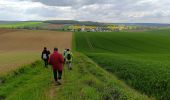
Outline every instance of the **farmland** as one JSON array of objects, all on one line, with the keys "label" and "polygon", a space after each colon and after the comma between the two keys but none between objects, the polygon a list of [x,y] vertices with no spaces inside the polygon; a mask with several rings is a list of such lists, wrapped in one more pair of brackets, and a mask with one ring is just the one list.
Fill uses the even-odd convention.
[{"label": "farmland", "polygon": [[[6,73],[12,70],[14,70],[20,66],[24,64],[28,64],[35,61],[36,60],[40,59],[41,51],[42,50],[44,46],[46,46],[52,51],[54,47],[59,47],[60,49],[61,50],[67,47],[70,48],[72,39],[71,40],[72,34],[68,32],[60,32],[50,31],[32,30],[15,30],[5,29],[1,29],[0,32],[0,47],[1,45],[0,52],[0,57],[1,55],[0,62],[0,69],[1,75]],[[66,40],[68,41],[65,41]]]},{"label": "farmland", "polygon": [[20,22],[6,23],[0,24],[0,28],[15,28],[13,29],[18,28],[34,28],[42,24],[42,22],[33,22],[29,21],[31,22]]},{"label": "farmland", "polygon": [[76,32],[75,35],[75,45],[76,51],[78,51],[82,52],[88,56],[90,58],[97,63],[104,69],[110,72],[114,75],[115,75],[120,79],[122,80],[131,87],[149,96],[154,97],[157,99],[162,100],[169,100],[170,98],[169,93],[170,95],[170,80],[169,76],[170,70],[170,62],[169,64],[170,56],[170,39],[169,41],[170,35],[170,30],[166,29],[167,30],[160,30],[141,32],[97,32]]},{"label": "farmland", "polygon": [[[170,98],[168,94],[170,93],[170,78],[168,77],[170,72],[170,50],[169,29],[157,30],[142,32],[75,32],[72,39],[72,32],[61,32],[45,30],[35,30],[13,29],[0,29],[0,69],[0,99],[4,100],[38,100],[36,99],[45,100],[91,100],[150,100],[154,99],[163,100],[161,99],[167,100]],[[66,48],[72,48],[74,56],[73,61],[73,70],[69,71],[66,66],[64,68],[62,84],[61,86],[56,86],[53,79],[51,68],[44,68],[42,62],[40,59],[41,52],[44,46],[48,47],[52,53],[54,47],[58,47],[61,53]],[[53,25],[48,27],[59,27],[55,25]]]},{"label": "farmland", "polygon": [[[52,52],[53,47],[58,47],[61,52],[65,48],[71,48],[72,41],[72,33],[68,32],[61,32],[41,30],[19,30],[1,29],[0,40],[1,49],[0,50],[0,57],[1,55],[0,62],[1,66],[0,67],[0,99],[4,100],[59,100],[57,99],[64,100],[96,100],[117,99],[115,100],[127,99],[149,100],[148,96],[138,93],[136,90],[132,89],[114,76],[101,68],[94,62],[85,55],[81,53],[74,52],[73,70],[69,71],[66,66],[63,75],[62,86],[56,86],[53,80],[51,68],[44,68],[42,61],[39,61],[42,48],[46,45]],[[72,48],[75,49],[74,46]]]},{"label": "farmland", "polygon": [[0,100],[170,100],[170,5],[170,0],[87,0],[0,0]]}]

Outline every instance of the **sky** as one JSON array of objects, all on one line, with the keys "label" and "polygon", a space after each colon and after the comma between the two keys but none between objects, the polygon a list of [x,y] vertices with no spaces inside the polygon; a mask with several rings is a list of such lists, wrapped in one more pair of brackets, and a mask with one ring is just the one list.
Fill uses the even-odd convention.
[{"label": "sky", "polygon": [[72,20],[91,21],[103,22],[116,23],[170,23],[170,0],[0,0],[0,20],[20,21],[33,20]]}]

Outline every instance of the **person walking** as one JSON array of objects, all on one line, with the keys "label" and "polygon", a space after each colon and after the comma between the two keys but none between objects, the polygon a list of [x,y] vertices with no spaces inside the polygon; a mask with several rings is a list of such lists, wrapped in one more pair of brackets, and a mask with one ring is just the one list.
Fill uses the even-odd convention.
[{"label": "person walking", "polygon": [[46,69],[48,66],[48,62],[50,53],[49,49],[48,51],[46,47],[43,48],[45,49],[43,49],[41,57],[44,62]]},{"label": "person walking", "polygon": [[67,50],[68,49],[64,49],[63,55],[64,57],[64,65],[66,62]]},{"label": "person walking", "polygon": [[49,60],[49,64],[52,65],[53,69],[54,78],[55,82],[59,84],[60,85],[61,85],[62,73],[63,67],[64,59],[62,55],[62,53],[61,55],[58,51],[58,48],[54,48],[54,51],[52,55],[51,53]]},{"label": "person walking", "polygon": [[72,63],[73,55],[71,51],[69,50],[71,49],[67,49],[66,58],[66,63],[68,67],[68,69],[72,70]]}]

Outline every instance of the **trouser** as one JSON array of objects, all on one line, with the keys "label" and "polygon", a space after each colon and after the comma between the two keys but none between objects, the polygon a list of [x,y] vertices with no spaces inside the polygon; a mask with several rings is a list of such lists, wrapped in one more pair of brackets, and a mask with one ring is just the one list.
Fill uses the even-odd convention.
[{"label": "trouser", "polygon": [[54,78],[55,81],[59,80],[57,79],[61,80],[62,78],[62,71],[57,70],[53,70]]},{"label": "trouser", "polygon": [[66,63],[66,59],[64,57],[64,65]]},{"label": "trouser", "polygon": [[44,59],[45,68],[46,67],[48,67],[48,59]]},{"label": "trouser", "polygon": [[67,63],[68,69],[72,69],[72,66],[71,61],[67,61]]}]

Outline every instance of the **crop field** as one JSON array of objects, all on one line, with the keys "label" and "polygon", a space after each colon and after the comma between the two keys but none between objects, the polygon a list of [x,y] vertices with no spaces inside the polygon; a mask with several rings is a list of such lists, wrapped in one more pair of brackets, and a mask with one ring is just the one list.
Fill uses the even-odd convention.
[{"label": "crop field", "polygon": [[41,22],[16,22],[14,23],[6,23],[0,24],[0,28],[18,28],[31,27],[35,27],[40,25],[41,24],[43,23]]},{"label": "crop field", "polygon": [[[44,46],[48,47],[51,53],[54,47],[58,47],[60,50],[60,51],[64,49],[65,48],[71,48],[72,37],[72,33],[66,32],[47,31],[37,30],[14,30],[4,29],[0,29],[0,47],[1,45],[0,52],[0,75],[2,75],[8,73],[8,72],[16,69],[20,66],[24,64],[28,64],[37,60],[40,59],[41,53]],[[66,40],[68,41],[65,41]]]},{"label": "crop field", "polygon": [[150,97],[154,97],[159,100],[169,100],[170,98],[170,62],[170,29],[165,29],[167,30],[158,30],[142,32],[110,32],[112,33],[106,32],[76,32],[75,35],[75,47],[76,51],[78,51],[82,52],[88,56],[90,58],[97,63],[104,69],[110,72],[114,75],[116,75],[119,79],[124,81],[126,84],[142,93],[146,94]]}]

